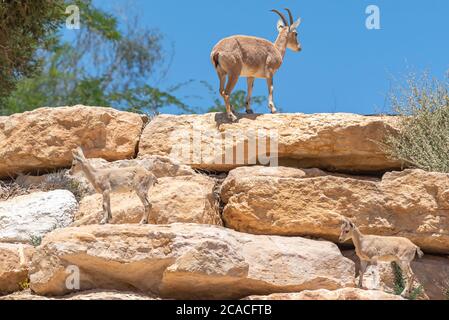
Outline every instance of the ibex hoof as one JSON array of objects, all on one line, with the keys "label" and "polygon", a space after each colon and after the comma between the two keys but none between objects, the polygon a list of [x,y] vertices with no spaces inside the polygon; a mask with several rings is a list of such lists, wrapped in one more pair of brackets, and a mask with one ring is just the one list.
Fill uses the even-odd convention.
[{"label": "ibex hoof", "polygon": [[108,219],[103,219],[100,221],[100,225],[103,225],[108,224]]},{"label": "ibex hoof", "polygon": [[144,219],[140,221],[141,226],[142,225],[144,225],[148,224],[148,223],[147,219]]},{"label": "ibex hoof", "polygon": [[272,115],[273,114],[277,114],[279,112],[275,109],[273,110],[271,110]]},{"label": "ibex hoof", "polygon": [[247,109],[246,112],[248,114],[254,114],[254,111],[251,109]]},{"label": "ibex hoof", "polygon": [[399,295],[404,298],[409,298],[410,294],[411,293],[407,290],[405,290]]}]

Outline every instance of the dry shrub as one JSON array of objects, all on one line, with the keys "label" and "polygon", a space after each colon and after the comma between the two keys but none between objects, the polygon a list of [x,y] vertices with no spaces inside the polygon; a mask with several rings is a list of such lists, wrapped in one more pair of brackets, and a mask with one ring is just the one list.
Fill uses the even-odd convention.
[{"label": "dry shrub", "polygon": [[81,182],[68,174],[68,170],[61,170],[59,171],[41,176],[37,176],[19,175],[15,180],[5,181],[0,181],[0,201],[10,199],[19,196],[41,191],[49,191],[61,189],[67,190],[73,193],[79,202],[85,195],[91,194],[91,191],[88,185]]},{"label": "dry shrub", "polygon": [[0,201],[5,201],[12,198],[23,195],[29,194],[33,192],[38,191],[38,187],[34,186],[27,186],[27,187],[19,185],[19,184],[12,180],[10,181],[0,181]]},{"label": "dry shrub", "polygon": [[419,77],[412,75],[408,78],[406,87],[401,87],[393,91],[390,97],[391,104],[394,112],[402,116],[399,125],[399,133],[388,137],[385,142],[385,151],[393,158],[402,161],[412,167],[418,168],[429,171],[449,173],[449,75],[443,81],[432,78],[425,74]]}]

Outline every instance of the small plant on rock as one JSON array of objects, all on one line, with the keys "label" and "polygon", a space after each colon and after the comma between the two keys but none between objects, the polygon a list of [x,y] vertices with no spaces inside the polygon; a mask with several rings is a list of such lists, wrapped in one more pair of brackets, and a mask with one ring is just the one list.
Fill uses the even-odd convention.
[{"label": "small plant on rock", "polygon": [[[394,276],[394,291],[395,295],[401,295],[405,287],[405,279],[402,271],[398,264],[396,262],[392,262],[391,265],[393,270]],[[408,298],[410,300],[415,300],[423,293],[423,289],[422,285],[420,285],[412,290]]]},{"label": "small plant on rock", "polygon": [[37,247],[41,245],[42,241],[42,237],[40,236],[31,235],[29,240],[30,244],[34,246],[35,247]]},{"label": "small plant on rock", "polygon": [[20,290],[21,291],[22,291],[26,290],[30,288],[30,279],[28,278],[18,283]]},{"label": "small plant on rock", "polygon": [[37,188],[33,187],[25,187],[18,184],[13,180],[9,181],[0,181],[0,201],[5,201],[19,196],[26,195],[33,192],[37,190]]},{"label": "small plant on rock", "polygon": [[443,293],[445,297],[446,300],[449,300],[449,285],[446,285],[446,287],[447,288],[443,289]]}]

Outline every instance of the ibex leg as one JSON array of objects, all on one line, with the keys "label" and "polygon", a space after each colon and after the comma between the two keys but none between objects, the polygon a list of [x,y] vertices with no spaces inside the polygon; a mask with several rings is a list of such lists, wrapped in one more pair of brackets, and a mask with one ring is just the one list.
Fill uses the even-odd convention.
[{"label": "ibex leg", "polygon": [[248,114],[252,114],[254,113],[252,109],[251,108],[251,101],[254,84],[255,78],[250,77],[248,78],[247,79],[247,86],[248,86],[246,102],[246,113]]},{"label": "ibex leg", "polygon": [[273,96],[274,87],[273,83],[273,79],[272,77],[267,79],[267,82],[269,94],[269,107],[271,111],[273,114],[277,112],[277,110],[274,103]]},{"label": "ibex leg", "polygon": [[228,80],[225,91],[224,92],[224,98],[226,107],[226,111],[228,116],[231,121],[236,121],[237,117],[232,113],[230,101],[230,96],[237,83],[239,78],[239,74],[235,73],[236,74],[229,74],[228,76]]}]

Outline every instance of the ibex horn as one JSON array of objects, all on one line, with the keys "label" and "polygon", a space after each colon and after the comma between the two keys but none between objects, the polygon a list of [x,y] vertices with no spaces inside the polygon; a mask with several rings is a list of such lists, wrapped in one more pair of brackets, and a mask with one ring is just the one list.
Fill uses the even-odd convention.
[{"label": "ibex horn", "polygon": [[274,9],[270,11],[276,13],[281,17],[281,18],[283,21],[285,26],[289,26],[289,25],[285,17],[282,13],[277,10]]},{"label": "ibex horn", "polygon": [[292,14],[290,10],[291,9],[286,8],[285,9],[288,13],[290,21],[290,25],[293,25],[294,23],[294,19]]}]

